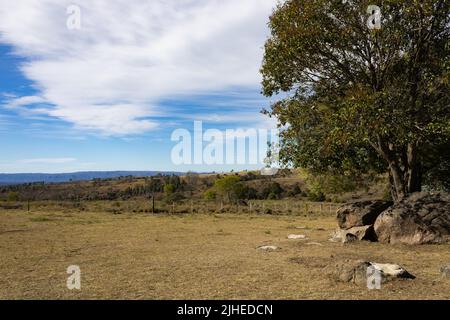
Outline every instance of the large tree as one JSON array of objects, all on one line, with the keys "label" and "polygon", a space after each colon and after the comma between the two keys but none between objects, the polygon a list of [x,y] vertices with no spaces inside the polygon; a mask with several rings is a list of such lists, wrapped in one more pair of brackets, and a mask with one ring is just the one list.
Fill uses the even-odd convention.
[{"label": "large tree", "polygon": [[[266,113],[277,118],[282,129],[280,156],[282,163],[308,168],[314,171],[354,171],[359,173],[368,171],[389,172],[393,199],[399,200],[411,193],[421,190],[423,178],[433,173],[448,182],[448,172],[450,142],[449,98],[449,0],[392,0],[376,1],[348,0],[344,1],[316,0],[287,0],[280,3],[272,14],[269,24],[271,35],[265,45],[265,54],[262,69],[264,94],[278,99]],[[447,176],[440,175],[435,165],[445,163],[443,170]],[[381,21],[377,26],[376,8],[375,4],[381,11]]]}]

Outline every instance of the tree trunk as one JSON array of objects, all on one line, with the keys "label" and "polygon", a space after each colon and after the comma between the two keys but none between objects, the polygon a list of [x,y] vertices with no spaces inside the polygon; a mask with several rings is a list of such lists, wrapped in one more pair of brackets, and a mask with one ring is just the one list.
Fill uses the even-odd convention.
[{"label": "tree trunk", "polygon": [[390,165],[389,163],[391,189],[392,191],[392,197],[395,202],[397,202],[403,199],[406,195],[406,187],[405,183],[403,179],[403,175],[400,168],[399,167],[396,163],[391,163]]},{"label": "tree trunk", "polygon": [[418,143],[410,143],[404,148],[399,148],[399,149],[385,141],[378,136],[377,139],[377,144],[372,144],[379,154],[385,159],[388,164],[389,170],[389,181],[391,185],[391,194],[394,202],[400,201],[412,193],[421,191],[422,178],[421,175],[421,166],[418,154]]},{"label": "tree trunk", "polygon": [[406,163],[402,163],[400,159],[393,161],[389,164],[390,176],[390,181],[392,188],[392,197],[395,202],[401,201],[402,199],[415,192],[420,192],[422,183],[421,170],[421,166],[419,160],[418,161],[417,147],[411,144],[409,144],[407,148],[405,160],[407,159]]},{"label": "tree trunk", "polygon": [[421,184],[422,180],[421,173],[421,167],[418,159],[417,144],[408,144],[407,151],[408,166],[407,175],[407,184],[408,182],[407,189],[408,193],[419,192],[421,191]]}]

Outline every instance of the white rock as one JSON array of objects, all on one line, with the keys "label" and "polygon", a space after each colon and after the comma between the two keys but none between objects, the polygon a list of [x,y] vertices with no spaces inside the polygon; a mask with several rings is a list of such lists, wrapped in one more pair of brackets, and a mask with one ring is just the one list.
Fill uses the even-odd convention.
[{"label": "white rock", "polygon": [[324,246],[323,245],[323,244],[316,242],[309,242],[305,244],[310,245]]},{"label": "white rock", "polygon": [[307,236],[303,235],[290,234],[289,236],[288,234],[288,239],[306,239],[306,237]]},{"label": "white rock", "polygon": [[383,272],[386,275],[396,277],[406,272],[406,270],[402,267],[398,265],[394,264],[385,264],[375,263],[371,262],[371,265],[376,269]]},{"label": "white rock", "polygon": [[258,247],[259,250],[270,251],[274,251],[280,249],[276,246],[266,245],[267,246],[262,246]]}]

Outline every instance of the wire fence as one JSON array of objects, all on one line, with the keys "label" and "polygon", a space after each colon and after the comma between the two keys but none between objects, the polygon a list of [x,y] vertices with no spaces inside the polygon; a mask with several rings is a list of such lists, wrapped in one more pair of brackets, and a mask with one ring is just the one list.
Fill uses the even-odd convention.
[{"label": "wire fence", "polygon": [[194,213],[223,213],[227,212],[241,214],[239,213],[258,214],[334,214],[336,211],[342,204],[326,202],[294,201],[276,200],[278,201],[252,200],[252,201],[233,203],[218,202],[212,201],[189,201],[182,204],[178,203],[172,203],[169,209],[166,207],[166,211],[170,211],[170,213],[181,213],[185,212]]}]

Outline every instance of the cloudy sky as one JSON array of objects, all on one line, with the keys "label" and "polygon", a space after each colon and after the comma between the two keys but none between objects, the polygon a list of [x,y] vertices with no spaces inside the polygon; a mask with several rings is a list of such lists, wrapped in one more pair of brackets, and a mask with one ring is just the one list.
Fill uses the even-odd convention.
[{"label": "cloudy sky", "polygon": [[54,0],[0,0],[0,172],[66,172],[84,170],[226,170],[232,167],[176,166],[171,162],[171,150],[175,144],[170,138],[173,131],[180,128],[192,129],[194,120],[203,121],[204,127],[222,130],[237,128],[270,128],[275,124],[258,112],[271,102],[260,95],[260,69],[264,42],[268,35],[267,22],[276,0],[78,0],[74,1]]}]

